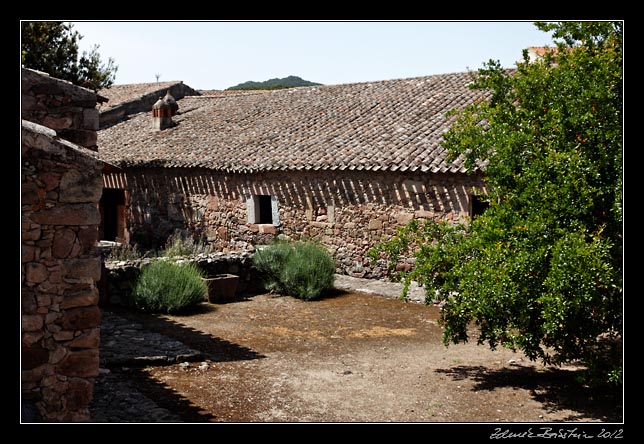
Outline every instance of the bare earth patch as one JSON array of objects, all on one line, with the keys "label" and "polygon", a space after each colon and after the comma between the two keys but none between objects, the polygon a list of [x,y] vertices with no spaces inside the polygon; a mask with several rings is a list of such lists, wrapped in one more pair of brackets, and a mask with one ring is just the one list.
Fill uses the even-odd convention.
[{"label": "bare earth patch", "polygon": [[360,293],[339,293],[323,300],[307,302],[288,297],[265,294],[239,299],[226,304],[205,304],[192,314],[179,316],[152,316],[126,312],[122,315],[199,351],[206,357],[205,361],[148,367],[123,373],[148,397],[186,422],[561,422],[622,422],[622,398],[595,392],[577,382],[575,367],[546,367],[528,360],[522,354],[503,349],[493,351],[473,343],[445,347],[441,341],[437,307]]}]

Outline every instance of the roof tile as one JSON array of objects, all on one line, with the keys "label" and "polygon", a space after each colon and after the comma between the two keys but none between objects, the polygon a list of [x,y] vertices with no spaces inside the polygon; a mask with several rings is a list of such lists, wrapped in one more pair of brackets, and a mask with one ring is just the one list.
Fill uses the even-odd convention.
[{"label": "roof tile", "polygon": [[465,106],[484,94],[469,88],[471,78],[469,73],[454,73],[414,78],[362,83],[297,88],[250,94],[217,94],[186,97],[178,101],[181,110],[174,118],[177,125],[163,131],[153,131],[150,113],[140,113],[123,122],[99,131],[99,154],[103,160],[119,166],[168,166],[184,167],[200,165],[206,168],[236,172],[301,169],[420,170],[459,172],[463,170],[463,158],[448,164],[442,138],[454,119],[444,116],[451,108]]}]

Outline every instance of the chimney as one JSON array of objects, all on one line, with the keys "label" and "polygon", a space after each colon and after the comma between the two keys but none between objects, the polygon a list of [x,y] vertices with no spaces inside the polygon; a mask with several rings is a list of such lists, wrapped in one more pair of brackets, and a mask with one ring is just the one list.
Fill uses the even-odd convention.
[{"label": "chimney", "polygon": [[158,100],[153,106],[152,111],[152,128],[155,130],[160,131],[170,127],[175,126],[175,124],[172,119],[172,116],[176,115],[179,107],[174,97],[167,91],[166,95]]},{"label": "chimney", "polygon": [[177,114],[179,106],[176,101],[174,97],[171,95],[169,89],[166,94],[163,98],[162,100],[168,104],[170,106],[171,110],[171,115],[173,116]]}]

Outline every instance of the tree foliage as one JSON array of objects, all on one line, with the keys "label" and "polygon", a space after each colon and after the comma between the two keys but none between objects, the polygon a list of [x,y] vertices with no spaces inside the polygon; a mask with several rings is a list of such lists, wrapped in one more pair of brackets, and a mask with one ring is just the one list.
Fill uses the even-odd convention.
[{"label": "tree foliage", "polygon": [[109,58],[106,64],[102,61],[98,52],[99,46],[95,45],[89,53],[85,51],[79,56],[78,41],[83,38],[78,32],[74,31],[72,23],[56,22],[23,22],[21,28],[21,54],[23,66],[47,73],[53,77],[69,81],[75,84],[95,91],[99,89],[111,86],[114,82],[116,72],[118,68],[114,63],[113,59]]},{"label": "tree foliage", "polygon": [[318,86],[322,84],[305,80],[296,76],[289,76],[284,78],[275,78],[260,82],[252,81],[244,82],[232,87],[226,89],[230,90],[269,90],[282,89],[305,86]]},{"label": "tree foliage", "polygon": [[373,258],[386,257],[393,266],[400,255],[415,255],[416,269],[404,276],[406,281],[417,280],[426,286],[428,301],[438,299],[444,304],[441,315],[445,344],[468,341],[473,323],[478,327],[478,343],[523,350],[530,359],[556,364],[574,360],[586,365],[591,375],[605,381],[621,379],[621,341],[623,310],[622,285],[622,132],[622,23],[536,23],[541,30],[552,31],[556,44],[543,58],[530,63],[526,52],[515,70],[504,70],[497,61],[489,61],[474,77],[472,88],[489,91],[489,100],[478,102],[461,111],[457,122],[444,139],[452,157],[466,155],[470,168],[481,158],[490,162],[485,170],[489,209],[465,226],[432,222],[422,225],[414,221],[393,239],[378,246],[371,254]]}]

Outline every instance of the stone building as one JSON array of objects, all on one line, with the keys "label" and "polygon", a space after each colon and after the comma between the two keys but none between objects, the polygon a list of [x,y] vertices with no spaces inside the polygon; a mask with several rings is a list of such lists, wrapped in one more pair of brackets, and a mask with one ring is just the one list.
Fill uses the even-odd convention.
[{"label": "stone building", "polygon": [[21,112],[22,116],[21,159],[21,385],[23,421],[82,421],[90,419],[88,409],[92,396],[94,379],[99,373],[99,329],[100,315],[96,282],[100,278],[101,260],[96,248],[100,218],[98,204],[102,191],[102,163],[97,157],[96,146],[98,123],[97,96],[94,92],[36,71],[22,68]]},{"label": "stone building", "polygon": [[168,126],[153,126],[153,107],[98,132],[100,158],[115,166],[104,173],[103,216],[103,237],[158,247],[176,229],[188,230],[222,250],[241,250],[268,241],[280,234],[293,238],[316,238],[326,245],[337,261],[339,272],[364,277],[379,277],[383,271],[367,261],[366,252],[412,219],[466,220],[477,210],[477,196],[485,192],[481,174],[482,164],[468,173],[461,158],[449,163],[441,139],[455,118],[445,115],[452,108],[462,108],[483,95],[468,88],[472,78],[467,72],[396,80],[239,93],[211,93],[177,99],[179,109]]}]

